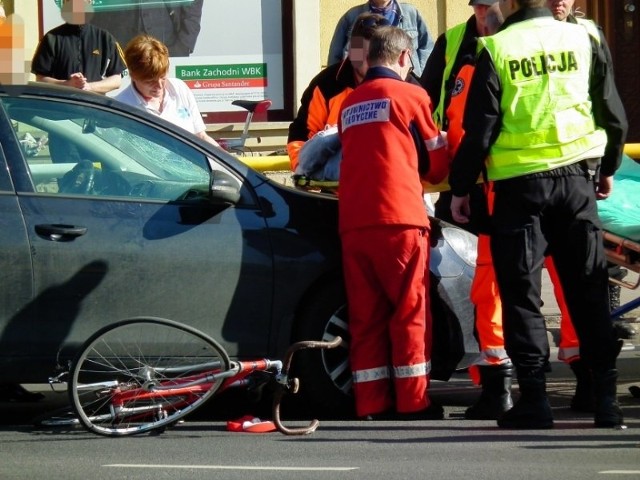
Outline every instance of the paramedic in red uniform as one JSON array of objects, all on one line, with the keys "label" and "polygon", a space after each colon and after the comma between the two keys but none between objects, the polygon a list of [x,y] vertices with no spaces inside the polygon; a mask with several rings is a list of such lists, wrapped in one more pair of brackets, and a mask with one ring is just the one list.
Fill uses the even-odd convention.
[{"label": "paramedic in red uniform", "polygon": [[429,222],[423,200],[422,178],[432,183],[441,182],[449,171],[446,144],[431,117],[430,98],[422,88],[404,81],[411,70],[411,38],[401,29],[389,26],[376,29],[370,41],[367,59],[369,69],[364,80],[344,101],[338,125],[343,151],[340,176],[339,227],[342,241],[344,269],[349,308],[350,356],[357,415],[364,418],[443,419],[442,407],[432,404],[427,391],[430,377],[431,319],[428,291]]}]

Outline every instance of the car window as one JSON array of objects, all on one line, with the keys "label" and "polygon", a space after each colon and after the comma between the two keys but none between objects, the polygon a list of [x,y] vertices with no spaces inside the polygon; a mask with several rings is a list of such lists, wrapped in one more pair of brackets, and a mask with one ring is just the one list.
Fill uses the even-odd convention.
[{"label": "car window", "polygon": [[177,138],[146,124],[101,108],[56,101],[20,98],[2,99],[25,154],[35,191],[48,194],[114,196],[165,200],[177,200],[191,196],[198,191],[207,192],[209,188],[211,165],[206,155]]}]

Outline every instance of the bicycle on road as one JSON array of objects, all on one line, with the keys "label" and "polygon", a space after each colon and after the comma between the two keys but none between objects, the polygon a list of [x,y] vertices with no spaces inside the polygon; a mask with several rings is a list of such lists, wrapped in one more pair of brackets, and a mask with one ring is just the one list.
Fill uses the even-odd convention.
[{"label": "bicycle on road", "polygon": [[201,406],[214,395],[229,388],[248,386],[253,375],[268,375],[275,388],[273,403],[273,422],[279,431],[288,435],[300,435],[312,433],[320,423],[315,419],[306,427],[292,428],[284,426],[280,418],[280,407],[283,396],[288,393],[297,393],[299,386],[299,380],[288,376],[294,354],[303,349],[317,348],[324,349],[337,347],[342,341],[339,336],[330,341],[305,341],[292,344],[283,360],[260,359],[249,361],[232,361],[223,347],[211,337],[192,327],[170,320],[153,317],[138,317],[118,322],[101,329],[88,339],[81,348],[68,374],[68,393],[75,417],[88,431],[107,436],[122,436],[160,430],[172,425]]}]

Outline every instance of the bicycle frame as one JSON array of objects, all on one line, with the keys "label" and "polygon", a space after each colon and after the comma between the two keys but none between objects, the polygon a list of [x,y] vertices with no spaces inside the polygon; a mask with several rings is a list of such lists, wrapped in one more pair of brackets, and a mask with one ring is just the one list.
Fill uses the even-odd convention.
[{"label": "bicycle frame", "polygon": [[[141,363],[133,368],[127,367],[128,382],[104,380],[94,383],[69,383],[69,391],[82,392],[88,402],[83,422],[103,422],[109,424],[127,424],[108,435],[125,435],[149,430],[149,425],[158,423],[160,429],[163,425],[172,424],[172,418],[184,416],[196,401],[212,390],[214,395],[229,388],[246,386],[249,381],[248,376],[255,372],[268,372],[274,375],[276,387],[273,404],[274,424],[279,431],[288,435],[299,435],[312,433],[320,423],[315,419],[305,428],[286,428],[280,420],[280,407],[283,396],[287,393],[297,393],[299,386],[299,379],[287,377],[294,353],[302,349],[313,348],[334,348],[342,342],[340,336],[329,342],[299,342],[291,346],[282,361],[266,359],[247,361],[233,361],[223,364],[217,361],[186,366],[156,367]],[[49,382],[60,381],[63,375],[59,375]],[[167,378],[176,374],[178,378]],[[183,372],[186,376],[180,377]]]},{"label": "bicycle frame", "polygon": [[[161,368],[141,367],[139,376],[142,382],[140,386],[131,387],[128,383],[121,384],[117,381],[78,385],[79,389],[88,391],[101,390],[99,397],[108,399],[110,411],[113,419],[122,419],[129,415],[137,415],[161,411],[163,407],[162,400],[168,397],[185,397],[184,401],[180,403],[171,403],[173,409],[190,404],[189,400],[209,390],[212,384],[221,379],[226,380],[219,389],[222,391],[228,388],[239,387],[246,385],[243,378],[254,372],[275,370],[276,376],[281,374],[282,368],[282,361],[264,359],[255,361],[232,362],[230,370],[216,372],[215,368],[220,368],[219,361],[186,368],[176,367]],[[158,381],[158,376],[170,373],[179,373],[201,369],[204,372],[175,380]],[[130,408],[125,406],[134,400],[138,402],[146,400],[154,400],[159,401],[146,406]]]}]

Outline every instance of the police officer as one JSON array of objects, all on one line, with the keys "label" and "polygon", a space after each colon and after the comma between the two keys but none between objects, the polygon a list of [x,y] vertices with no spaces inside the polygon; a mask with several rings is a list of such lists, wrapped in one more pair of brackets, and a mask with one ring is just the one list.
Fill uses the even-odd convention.
[{"label": "police officer", "polygon": [[[479,39],[485,49],[478,60],[464,116],[465,135],[452,164],[450,180],[453,195],[451,209],[454,220],[465,223],[469,213],[468,194],[484,166],[489,180],[494,181],[495,198],[491,221],[491,249],[500,293],[503,303],[503,321],[506,349],[515,366],[521,395],[514,407],[497,420],[502,428],[552,428],[553,418],[546,393],[545,367],[550,356],[544,318],[540,310],[541,272],[545,254],[549,254],[555,263],[580,342],[581,358],[592,373],[595,395],[595,427],[621,426],[623,415],[616,398],[616,358],[620,349],[609,317],[606,262],[597,217],[596,198],[606,198],[611,192],[613,174],[619,165],[627,129],[626,117],[601,45],[581,26],[555,21],[545,6],[546,0],[499,0],[505,22],[497,34]],[[599,180],[593,178],[593,166],[602,157]]]},{"label": "police officer", "polygon": [[[569,365],[576,378],[576,391],[571,403],[571,408],[576,411],[593,411],[593,402],[591,374],[580,358],[578,337],[573,327],[567,307],[562,299],[563,295],[556,287],[556,297],[561,314],[560,327],[560,337],[558,358]],[[606,56],[609,68],[613,69],[610,51],[602,31],[593,21],[585,18],[578,18],[572,14],[575,0],[547,0],[547,6],[556,20],[582,25],[594,39],[600,42]],[[611,311],[620,306],[620,286],[611,283],[607,286],[609,290],[609,303]],[[619,338],[631,338],[636,332],[623,322],[614,322],[614,327]],[[621,280],[626,275],[626,271],[620,267],[613,264],[608,264],[608,275]],[[557,287],[557,275],[551,261],[548,267],[548,272],[552,281]]]}]

